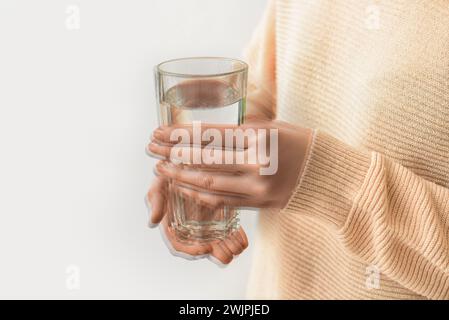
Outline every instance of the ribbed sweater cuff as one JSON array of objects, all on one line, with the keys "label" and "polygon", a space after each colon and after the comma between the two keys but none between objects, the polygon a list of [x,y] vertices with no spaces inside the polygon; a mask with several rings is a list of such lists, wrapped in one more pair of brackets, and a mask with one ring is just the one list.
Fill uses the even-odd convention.
[{"label": "ribbed sweater cuff", "polygon": [[343,227],[349,212],[353,204],[353,200],[359,191],[369,167],[371,160],[370,153],[356,149],[323,132],[316,130],[314,134],[311,147],[304,170],[300,178],[299,182],[288,203],[282,211],[293,211],[323,218],[334,224],[338,228]]}]

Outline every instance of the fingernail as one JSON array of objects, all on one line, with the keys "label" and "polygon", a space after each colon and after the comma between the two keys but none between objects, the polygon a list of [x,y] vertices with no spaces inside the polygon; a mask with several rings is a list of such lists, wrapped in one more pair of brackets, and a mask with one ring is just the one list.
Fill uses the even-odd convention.
[{"label": "fingernail", "polygon": [[159,226],[160,225],[156,223],[152,223],[150,220],[148,223],[149,224],[147,224],[149,228],[153,229]]},{"label": "fingernail", "polygon": [[229,265],[225,264],[224,264],[219,260],[213,256],[211,255],[210,255],[207,257],[209,261],[210,261],[216,265],[221,268],[225,268]]},{"label": "fingernail", "polygon": [[162,130],[160,128],[156,129],[153,133],[153,137],[158,140],[162,140],[163,136],[162,134]]},{"label": "fingernail", "polygon": [[145,148],[145,152],[148,156],[153,157],[155,156],[151,150],[149,149],[150,145],[151,144],[147,144]]},{"label": "fingernail", "polygon": [[151,202],[149,200],[147,194],[144,198],[144,201],[147,208],[147,218],[149,219],[148,224],[147,224],[149,228],[156,228],[158,225],[158,223],[152,223],[151,220],[151,211],[152,213]]},{"label": "fingernail", "polygon": [[159,160],[165,160],[165,157],[162,156],[158,154],[153,153],[150,149],[149,150],[151,144],[152,144],[154,143],[150,143],[150,144],[146,146],[145,151],[145,153],[149,156],[153,158],[155,158]]},{"label": "fingernail", "polygon": [[166,171],[168,168],[168,166],[166,162],[164,161],[160,161],[162,162],[158,162],[156,165],[157,170],[162,171]]},{"label": "fingernail", "polygon": [[201,254],[203,255],[198,255],[196,256],[196,260],[198,260],[206,258],[210,255],[208,254]]}]

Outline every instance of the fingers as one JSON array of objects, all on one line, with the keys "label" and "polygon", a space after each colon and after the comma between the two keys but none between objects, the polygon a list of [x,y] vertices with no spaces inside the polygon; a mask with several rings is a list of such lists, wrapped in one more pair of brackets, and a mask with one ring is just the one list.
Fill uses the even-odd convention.
[{"label": "fingers", "polygon": [[243,249],[246,249],[248,246],[249,245],[247,236],[244,230],[240,227],[238,230],[238,232],[234,233],[234,235],[242,246],[243,246]]},{"label": "fingers", "polygon": [[238,256],[244,249],[243,245],[240,243],[234,234],[230,234],[228,238],[223,241],[226,246],[229,250],[234,256]]},{"label": "fingers", "polygon": [[152,228],[156,227],[162,219],[165,213],[165,209],[166,197],[165,199],[167,185],[167,181],[164,177],[156,176],[152,185],[146,195],[145,200],[149,213],[149,218],[148,227]]},{"label": "fingers", "polygon": [[181,184],[187,184],[206,191],[226,193],[234,195],[249,195],[248,188],[241,180],[245,178],[237,175],[223,174],[219,174],[212,172],[206,172],[195,169],[188,168],[184,169],[180,167],[167,162],[160,162],[156,165],[158,173],[168,178],[172,179]]},{"label": "fingers", "polygon": [[248,245],[245,233],[241,227],[229,235],[226,239],[212,244],[212,251],[208,259],[220,266],[229,264],[234,258],[240,254],[246,249]]},{"label": "fingers", "polygon": [[[240,228],[231,234],[224,240],[207,243],[197,243],[195,244],[187,243],[177,238],[175,232],[169,225],[169,218],[166,214],[166,207],[168,188],[168,182],[166,176],[157,176],[154,181],[145,198],[145,201],[148,206],[149,212],[149,227],[155,227],[161,222],[161,231],[162,237],[169,250],[173,255],[187,259],[193,260],[207,257],[219,266],[223,266],[228,264],[238,255],[245,250],[248,244],[244,231]],[[225,197],[214,197],[202,199],[206,195],[195,190],[196,194],[192,194],[193,190],[188,189],[183,193],[190,196],[199,197],[200,201],[204,201],[204,203],[213,203],[215,206],[220,205],[226,205],[239,206],[239,200],[232,201]],[[174,190],[179,190],[176,185]]]},{"label": "fingers", "polygon": [[[169,126],[162,126],[156,129],[153,133],[154,140],[164,144],[170,144],[179,143],[180,132],[182,136],[188,137],[188,141],[182,141],[185,143],[196,145],[206,145],[211,143],[216,146],[223,146],[225,141],[226,131],[228,131],[228,135],[240,127],[237,125],[229,125],[215,124],[199,123],[197,124],[181,124]],[[215,140],[214,133],[218,133],[222,139],[218,141]],[[199,141],[194,141],[196,140],[191,138],[199,135]]]},{"label": "fingers", "polygon": [[[251,140],[254,130],[265,128],[268,129],[273,127],[273,122],[256,119],[249,119],[243,125],[203,123],[201,122],[190,124],[176,124],[169,126],[161,126],[153,132],[153,140],[165,144],[169,144],[180,143],[179,139],[182,137],[188,137],[188,141],[183,142],[195,145],[205,145],[224,146],[226,141],[228,143],[233,140],[233,146],[236,146],[240,148],[245,148],[249,145],[246,143],[243,145],[238,142],[243,142],[243,140],[237,139],[238,136],[246,138],[246,142]],[[199,133],[199,137],[198,141],[192,141],[192,137],[197,137]],[[226,140],[226,138],[232,138],[232,140]],[[222,138],[216,140],[218,137]],[[178,134],[182,132],[182,135]]]},{"label": "fingers", "polygon": [[223,191],[225,188],[221,186],[221,182],[214,182],[214,179],[219,181],[223,176],[200,172],[205,176],[198,179],[205,179],[205,182],[200,181],[194,185],[187,182],[180,181],[173,174],[173,191],[178,192],[185,197],[193,199],[197,204],[214,209],[220,208],[224,206],[234,207],[257,208],[261,208],[270,207],[271,203],[270,191],[270,187],[267,183],[259,181],[251,177],[234,177],[235,180],[234,189],[229,188],[229,190]]},{"label": "fingers", "polygon": [[251,171],[258,170],[260,166],[257,163],[257,158],[256,149],[251,149],[251,151],[247,149],[229,149],[215,148],[208,146],[202,148],[198,146],[184,145],[176,145],[160,144],[153,141],[147,147],[147,153],[151,156],[163,160],[170,160],[174,163],[179,164],[188,164],[196,167],[207,168],[230,172]]},{"label": "fingers", "polygon": [[171,154],[172,147],[177,146],[189,146],[203,147],[207,146],[210,149],[237,150],[246,150],[249,146],[253,146],[257,143],[258,129],[268,129],[273,128],[274,121],[264,121],[256,120],[241,125],[219,124],[204,124],[200,122],[189,124],[177,124],[169,126],[161,126],[154,131],[152,137],[152,142],[147,148],[150,154],[154,153],[154,156],[169,158]]},{"label": "fingers", "polygon": [[195,260],[207,257],[211,261],[220,266],[224,266],[230,263],[235,257],[243,252],[248,246],[245,233],[242,228],[240,228],[229,235],[226,239],[209,243],[186,244],[179,240],[177,238],[173,230],[168,225],[164,219],[161,230],[162,237],[170,252],[175,256],[184,258],[190,260]]},{"label": "fingers", "polygon": [[184,243],[177,238],[175,233],[173,229],[168,226],[167,219],[164,219],[164,223],[162,225],[163,229],[162,234],[164,241],[166,241],[166,244],[171,253],[176,256],[185,258],[190,260],[202,258],[206,256],[212,252],[212,248],[210,243],[201,244],[201,243],[192,244],[188,244]]},{"label": "fingers", "polygon": [[214,193],[210,193],[210,191],[195,189],[187,185],[175,184],[174,187],[175,190],[185,196],[191,198],[195,201],[201,205],[212,208],[220,208],[225,206],[234,207],[252,207],[258,205],[253,203],[251,199],[243,196],[237,195],[225,195]]},{"label": "fingers", "polygon": [[221,266],[229,264],[233,259],[233,255],[231,251],[222,243],[224,242],[217,242],[212,245],[212,252],[210,256],[209,255],[209,260],[213,262],[219,266]]}]

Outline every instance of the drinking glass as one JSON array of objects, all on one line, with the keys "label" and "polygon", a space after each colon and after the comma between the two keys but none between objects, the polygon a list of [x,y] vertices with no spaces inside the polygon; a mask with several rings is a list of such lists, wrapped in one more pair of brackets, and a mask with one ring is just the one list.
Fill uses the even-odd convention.
[{"label": "drinking glass", "polygon": [[[201,125],[239,125],[243,123],[245,112],[247,75],[248,67],[246,63],[236,59],[215,57],[197,57],[171,60],[158,64],[155,68],[156,95],[159,125],[181,125],[192,124],[199,121]],[[239,213],[237,208],[225,206],[217,207],[212,207],[199,202],[177,191],[175,183],[172,179],[168,184],[167,201],[168,208],[167,212],[168,224],[173,230],[178,240],[188,244],[201,243],[224,238],[230,233],[237,229],[239,225]],[[189,164],[177,164],[169,163],[175,165],[189,166]],[[188,170],[198,170],[192,167]]]}]

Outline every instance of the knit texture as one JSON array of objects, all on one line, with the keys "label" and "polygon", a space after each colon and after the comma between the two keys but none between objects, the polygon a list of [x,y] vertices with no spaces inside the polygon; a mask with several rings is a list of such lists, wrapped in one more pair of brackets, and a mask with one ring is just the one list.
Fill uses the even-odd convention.
[{"label": "knit texture", "polygon": [[313,143],[303,174],[287,206],[282,210],[261,210],[248,293],[249,298],[282,299],[449,299],[449,2],[444,0],[279,0],[271,2],[244,55],[250,65],[248,105],[251,113],[257,113],[314,129]]}]

